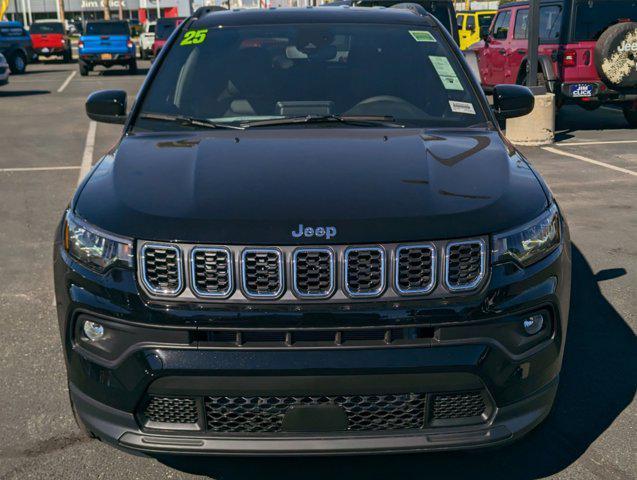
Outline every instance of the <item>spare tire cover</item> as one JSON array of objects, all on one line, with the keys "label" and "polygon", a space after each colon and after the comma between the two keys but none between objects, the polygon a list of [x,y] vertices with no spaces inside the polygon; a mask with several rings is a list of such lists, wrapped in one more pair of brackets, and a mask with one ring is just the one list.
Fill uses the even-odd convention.
[{"label": "spare tire cover", "polygon": [[610,87],[618,89],[637,87],[637,23],[633,22],[617,23],[610,27],[600,36],[595,47],[595,64],[601,79]]}]

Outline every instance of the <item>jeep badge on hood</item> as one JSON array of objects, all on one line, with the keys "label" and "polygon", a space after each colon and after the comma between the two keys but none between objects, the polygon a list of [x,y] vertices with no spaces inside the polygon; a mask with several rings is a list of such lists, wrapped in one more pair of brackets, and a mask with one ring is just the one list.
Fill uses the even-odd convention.
[{"label": "jeep badge on hood", "polygon": [[294,238],[299,238],[303,236],[308,237],[325,237],[326,239],[330,239],[336,236],[337,232],[336,227],[332,226],[328,226],[306,227],[305,228],[303,224],[299,224],[297,231],[292,231],[291,233]]}]

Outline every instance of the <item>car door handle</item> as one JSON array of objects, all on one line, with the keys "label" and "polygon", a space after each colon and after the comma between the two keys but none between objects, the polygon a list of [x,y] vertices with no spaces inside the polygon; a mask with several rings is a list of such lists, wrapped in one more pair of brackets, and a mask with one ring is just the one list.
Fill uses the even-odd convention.
[{"label": "car door handle", "polygon": [[501,49],[497,51],[502,55],[506,55],[506,51],[505,49]]},{"label": "car door handle", "polygon": [[521,55],[525,55],[526,54],[526,50],[524,49],[519,49],[518,48],[517,53]]}]

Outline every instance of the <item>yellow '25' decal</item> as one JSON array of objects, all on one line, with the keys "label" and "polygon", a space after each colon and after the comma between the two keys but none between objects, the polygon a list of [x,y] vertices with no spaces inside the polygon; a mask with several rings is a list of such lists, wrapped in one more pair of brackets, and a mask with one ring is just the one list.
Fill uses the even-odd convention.
[{"label": "yellow '25' decal", "polygon": [[202,29],[196,30],[187,31],[184,36],[180,44],[180,46],[199,44],[203,43],[205,41],[208,29]]}]

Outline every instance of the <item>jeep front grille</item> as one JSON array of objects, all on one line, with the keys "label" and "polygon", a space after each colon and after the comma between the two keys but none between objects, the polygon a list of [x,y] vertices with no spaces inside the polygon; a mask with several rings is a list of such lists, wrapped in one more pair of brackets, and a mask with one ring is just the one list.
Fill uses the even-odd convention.
[{"label": "jeep front grille", "polygon": [[334,254],[330,249],[322,248],[302,248],[295,250],[293,256],[293,287],[296,294],[301,297],[327,297],[332,294],[335,286],[335,267]]},{"label": "jeep front grille", "polygon": [[142,240],[137,242],[137,260],[139,283],[145,293],[152,298],[169,298],[181,301],[248,303],[254,299],[282,303],[328,301],[343,302],[363,302],[373,298],[389,301],[421,297],[438,298],[477,290],[484,282],[488,272],[488,238],[483,237],[474,239],[405,244],[390,244],[363,246],[334,245],[324,246],[263,246],[205,245],[182,243],[158,243]]},{"label": "jeep front grille", "polygon": [[380,295],[383,291],[385,286],[385,253],[382,247],[350,247],[345,252],[345,289],[348,295],[352,297],[372,297]]},{"label": "jeep front grille", "polygon": [[193,291],[199,296],[210,297],[226,297],[232,292],[233,286],[233,278],[232,257],[229,251],[223,248],[197,247],[191,250],[191,283]]},{"label": "jeep front grille", "polygon": [[283,291],[283,269],[282,254],[279,250],[273,249],[245,249],[242,255],[242,283],[245,294],[249,297],[262,297],[277,298]]},{"label": "jeep front grille", "polygon": [[142,247],[141,254],[141,261],[142,279],[147,289],[152,293],[160,295],[173,296],[177,295],[181,292],[183,281],[183,275],[181,263],[181,252],[178,247],[169,245],[151,244],[146,244]]},{"label": "jeep front grille", "polygon": [[447,245],[446,252],[446,279],[447,287],[452,291],[472,290],[480,283],[485,274],[485,263],[486,249],[484,241],[480,240],[471,240],[459,242],[451,242]]},{"label": "jeep front grille", "polygon": [[396,287],[400,293],[407,294],[422,294],[430,292],[433,288],[435,284],[436,260],[435,247],[431,244],[424,245],[404,246],[398,247],[396,251]]},{"label": "jeep front grille", "polygon": [[449,420],[482,416],[486,412],[487,407],[481,391],[473,391],[475,392],[438,394],[434,395],[432,410],[432,418],[435,420]]}]

